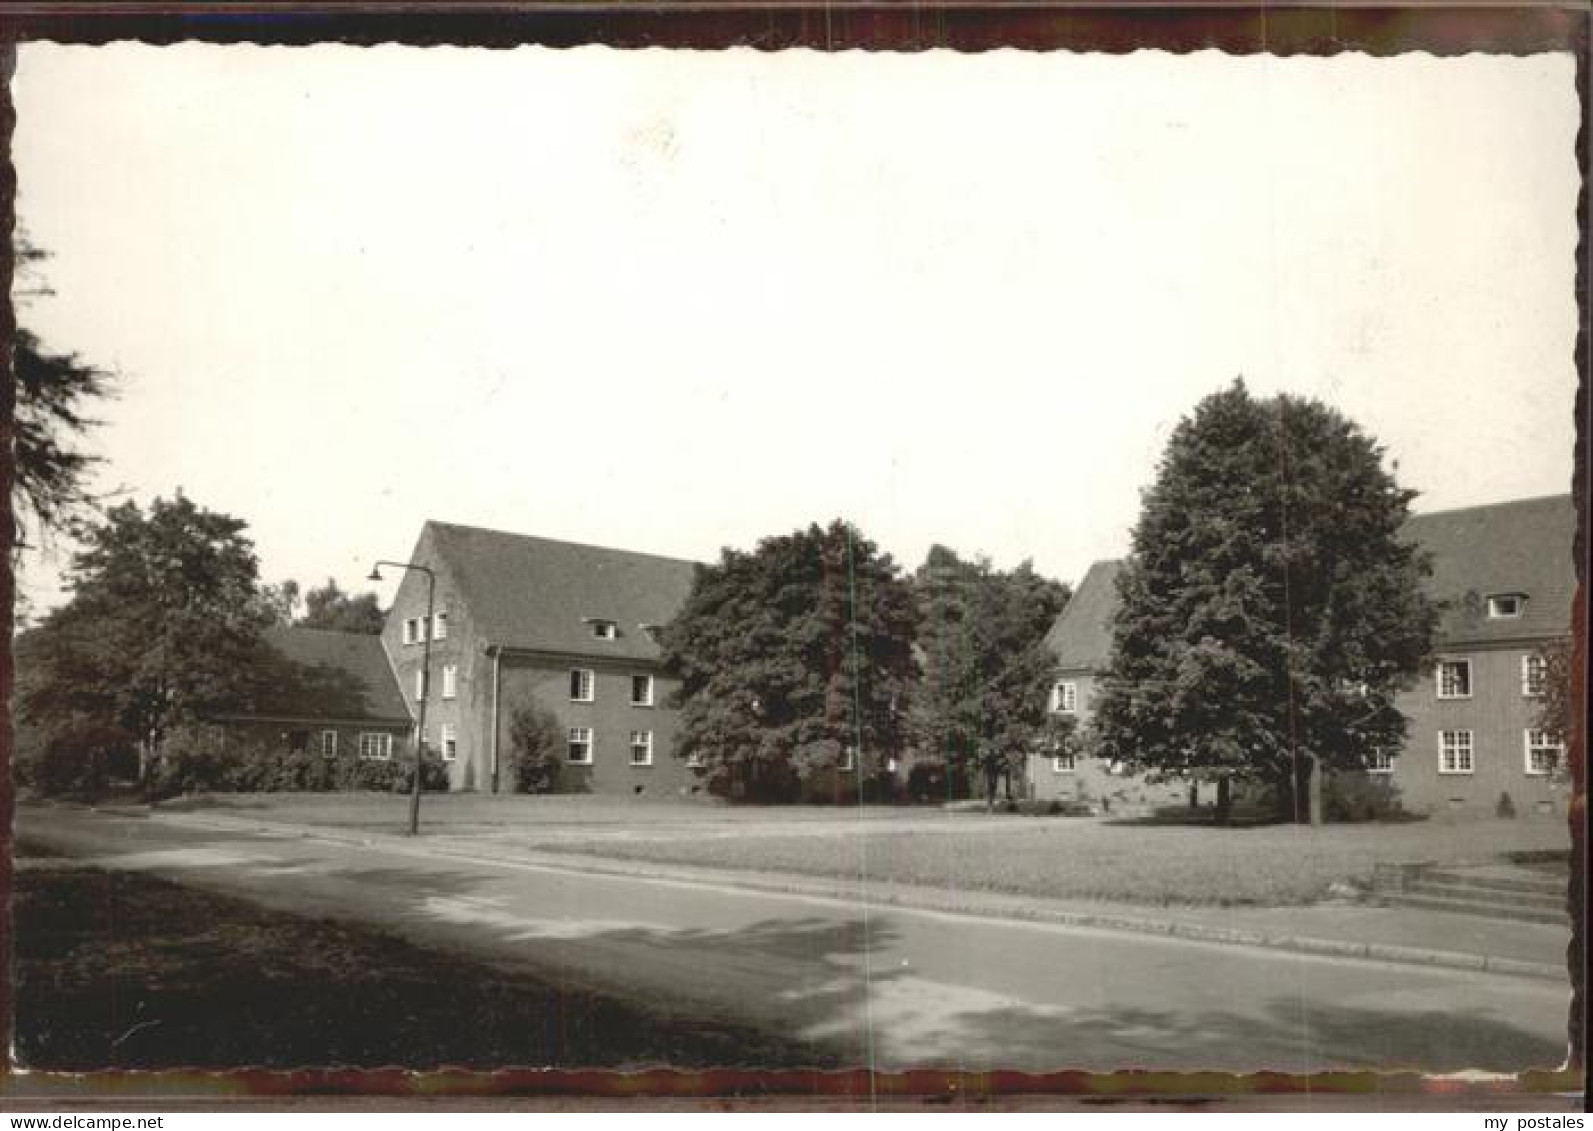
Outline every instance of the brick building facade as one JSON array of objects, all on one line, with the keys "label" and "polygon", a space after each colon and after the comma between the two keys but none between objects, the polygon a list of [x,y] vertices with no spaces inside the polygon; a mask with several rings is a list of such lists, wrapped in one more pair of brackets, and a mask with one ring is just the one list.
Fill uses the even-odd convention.
[{"label": "brick building facade", "polygon": [[[1396,702],[1409,721],[1405,745],[1396,752],[1367,752],[1368,773],[1393,782],[1407,811],[1493,813],[1504,803],[1517,812],[1563,812],[1568,796],[1563,775],[1553,771],[1563,752],[1539,731],[1541,649],[1569,635],[1574,576],[1572,549],[1576,518],[1570,496],[1554,496],[1413,516],[1406,527],[1407,538],[1430,552],[1433,568],[1427,591],[1443,610],[1432,666]],[[1052,709],[1074,714],[1087,729],[1098,676],[1109,660],[1120,561],[1095,562],[1047,638],[1059,666]],[[1187,787],[1179,783],[1152,784],[1087,757],[1059,758],[1036,754],[1028,759],[1030,794],[1133,806],[1172,805],[1184,799]]]},{"label": "brick building facade", "polygon": [[[409,561],[435,571],[433,619],[426,621],[427,583],[424,573],[406,571],[381,637],[409,709],[418,717],[420,699],[426,697],[426,744],[444,757],[452,789],[509,792],[516,782],[510,728],[516,709],[537,704],[556,717],[563,741],[556,786],[559,791],[675,797],[698,789],[696,775],[674,753],[678,712],[669,705],[676,685],[663,670],[655,631],[672,618],[689,593],[695,565],[687,561],[436,522],[426,522]],[[420,675],[428,636],[431,644],[431,687],[423,687]]]}]

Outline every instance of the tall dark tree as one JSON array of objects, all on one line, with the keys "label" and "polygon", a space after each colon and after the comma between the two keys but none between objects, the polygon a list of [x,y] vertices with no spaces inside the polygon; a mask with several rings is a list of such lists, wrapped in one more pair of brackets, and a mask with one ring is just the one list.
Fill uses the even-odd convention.
[{"label": "tall dark tree", "polygon": [[260,586],[259,597],[263,612],[270,624],[276,626],[291,626],[296,621],[298,608],[301,602],[299,583],[291,579],[280,582]]},{"label": "tall dark tree", "polygon": [[[13,364],[13,470],[12,495],[17,548],[49,532],[62,532],[91,513],[94,500],[87,481],[100,458],[83,449],[81,441],[97,422],[92,406],[114,394],[114,376],[74,354],[47,349],[28,327],[20,325],[15,330]],[[35,272],[47,254],[19,237],[13,254],[19,276]],[[41,285],[19,289],[19,297],[24,298],[49,291]]]},{"label": "tall dark tree", "polygon": [[1054,679],[1054,661],[1043,640],[1070,595],[1067,585],[1038,575],[1027,561],[1012,571],[996,571],[987,560],[964,561],[952,550],[936,545],[912,579],[920,617],[918,639],[923,676],[913,701],[912,722],[916,748],[944,762],[955,793],[984,777],[986,798],[992,797],[997,780],[1005,780],[1010,795],[1012,778],[1021,772],[1026,755],[1057,737],[1057,721],[1048,710],[1048,695]]},{"label": "tall dark tree", "polygon": [[911,591],[892,561],[848,523],[837,522],[763,540],[752,553],[725,549],[718,564],[700,567],[684,608],[660,636],[666,661],[682,680],[679,757],[701,761],[713,789],[767,798],[789,796],[805,777],[850,766],[860,779],[872,775],[901,753],[905,736],[904,716],[914,668],[912,649],[914,613]]},{"label": "tall dark tree", "polygon": [[324,585],[307,591],[303,597],[305,611],[298,623],[307,627],[374,635],[381,634],[385,616],[373,591],[356,595],[344,592],[330,577]]},{"label": "tall dark tree", "polygon": [[1294,819],[1320,820],[1320,779],[1323,768],[1360,768],[1377,748],[1398,748],[1406,727],[1393,697],[1413,683],[1432,645],[1438,611],[1422,591],[1427,559],[1400,535],[1414,493],[1401,489],[1383,465],[1383,450],[1354,424],[1319,402],[1287,396],[1254,399],[1241,381],[1203,401],[1173,432],[1133,534],[1133,551],[1119,578],[1120,610],[1094,721],[1101,754],[1135,768],[1168,775],[1216,778],[1222,808],[1229,780],[1270,784]]},{"label": "tall dark tree", "polygon": [[139,747],[142,773],[173,728],[209,713],[246,706],[253,672],[261,670],[260,630],[269,619],[257,588],[257,561],[242,520],[204,510],[181,496],[171,501],[156,499],[146,513],[131,501],[110,509],[101,523],[85,527],[67,579],[72,599],[48,615],[32,634],[30,667],[23,675],[20,702],[28,721],[47,732],[65,726],[119,727]]}]

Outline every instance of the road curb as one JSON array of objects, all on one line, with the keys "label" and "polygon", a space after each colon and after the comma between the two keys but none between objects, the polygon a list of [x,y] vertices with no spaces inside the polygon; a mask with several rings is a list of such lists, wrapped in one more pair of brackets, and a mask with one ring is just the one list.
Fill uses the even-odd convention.
[{"label": "road curb", "polygon": [[[1034,905],[1016,906],[963,893],[943,893],[931,888],[915,890],[905,885],[848,885],[790,873],[766,873],[757,875],[683,865],[660,865],[560,852],[508,852],[494,856],[430,840],[425,854],[481,864],[517,863],[571,872],[714,885],[767,894],[809,896],[983,919],[999,919],[1184,939],[1195,942],[1408,965],[1482,971],[1508,976],[1562,982],[1568,978],[1565,967],[1510,958],[1410,946],[1286,934],[1272,935],[1257,931],[1104,912],[1073,911]],[[351,834],[305,825],[293,825],[217,815],[220,819],[173,813],[186,823],[203,825],[209,819],[221,827],[244,828],[358,847],[382,847],[420,851],[408,838],[390,833]]]}]

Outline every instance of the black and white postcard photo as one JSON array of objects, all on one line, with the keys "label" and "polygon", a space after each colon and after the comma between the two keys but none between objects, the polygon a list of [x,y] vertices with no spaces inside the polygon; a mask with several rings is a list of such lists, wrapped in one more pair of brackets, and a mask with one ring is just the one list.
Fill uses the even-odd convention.
[{"label": "black and white postcard photo", "polygon": [[1580,919],[1582,693],[1578,433],[1579,59],[1575,52],[912,51],[371,43],[53,42],[14,45],[12,794],[12,1102],[52,1080],[156,1080],[199,1094],[229,1073],[576,1073],[734,1079],[865,1103],[1009,1075],[1085,1093],[1125,1078],[1271,1080],[1279,1092],[1356,1074],[1358,1091],[1507,1090],[1524,1109],[1581,1093]]}]

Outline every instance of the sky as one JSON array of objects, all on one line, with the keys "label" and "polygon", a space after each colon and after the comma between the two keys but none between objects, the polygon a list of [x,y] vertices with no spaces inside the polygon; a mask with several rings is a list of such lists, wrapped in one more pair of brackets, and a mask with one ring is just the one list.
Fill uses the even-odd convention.
[{"label": "sky", "polygon": [[[92,442],[105,461],[97,485],[142,502],[176,492],[248,521],[265,578],[362,590],[373,559],[406,557],[427,518],[702,560],[808,523],[846,516],[908,569],[936,542],[1075,582],[1093,559],[1122,555],[1169,430],[1201,399],[1242,375],[1255,393],[1286,391],[1329,401],[1379,439],[1423,511],[1566,491],[1571,477],[1577,108],[1571,55],[1292,59],[1222,55],[924,54],[214,46],[71,46],[23,44],[14,80],[19,225],[46,251],[50,296],[26,300],[19,315],[47,344],[118,372],[122,390]],[[60,601],[61,553],[25,564],[24,591],[40,610]]]}]

